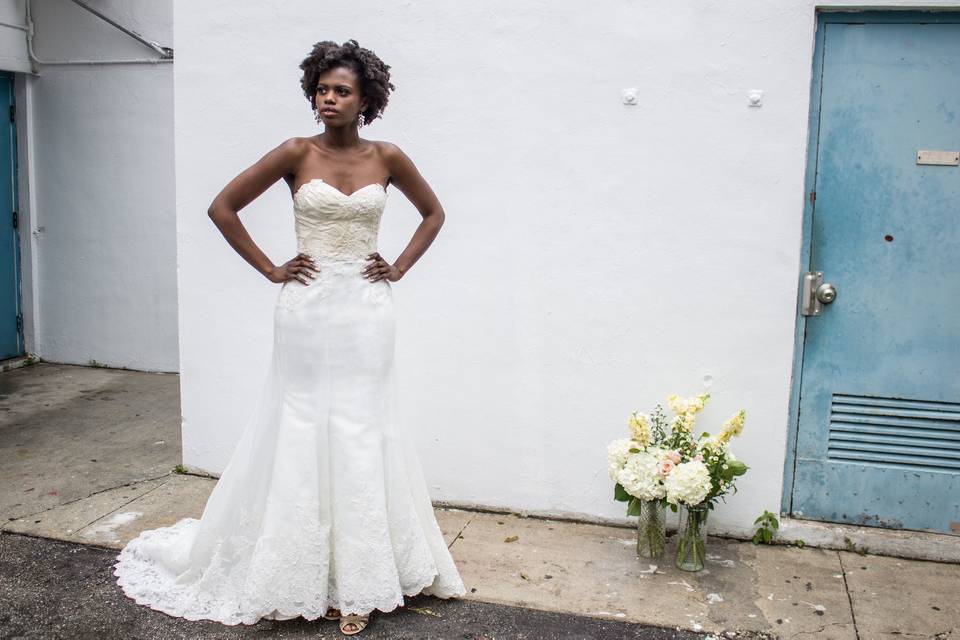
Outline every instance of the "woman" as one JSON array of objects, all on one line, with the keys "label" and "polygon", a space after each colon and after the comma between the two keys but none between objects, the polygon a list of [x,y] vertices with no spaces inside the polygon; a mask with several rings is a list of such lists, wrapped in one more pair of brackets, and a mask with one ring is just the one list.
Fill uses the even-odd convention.
[{"label": "woman", "polygon": [[[199,520],[187,517],[172,526],[143,532],[120,552],[115,572],[124,591],[137,602],[179,617],[251,624],[260,619],[339,618],[341,631],[350,636],[364,629],[374,608],[387,613],[403,603],[403,597],[422,593],[449,598],[466,592],[437,524],[415,447],[397,422],[392,284],[405,276],[434,240],[445,218],[441,204],[409,158],[394,144],[360,139],[357,128],[381,115],[391,89],[388,65],[352,39],[340,46],[330,41],[318,42],[302,64],[301,86],[325,132],[312,137],[288,139],[226,185],[213,202],[208,213],[231,246],[266,278],[282,285],[275,308],[273,354],[259,401]],[[254,243],[239,220],[238,212],[282,177],[291,188],[298,254],[277,266]],[[375,249],[389,183],[401,190],[424,217],[405,250],[390,264]]]}]

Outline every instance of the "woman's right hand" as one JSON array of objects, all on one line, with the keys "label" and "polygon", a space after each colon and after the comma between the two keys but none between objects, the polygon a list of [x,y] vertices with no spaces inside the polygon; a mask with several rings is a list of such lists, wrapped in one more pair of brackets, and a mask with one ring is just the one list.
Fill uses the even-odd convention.
[{"label": "woman's right hand", "polygon": [[289,280],[295,279],[304,284],[309,284],[307,278],[313,279],[317,276],[314,275],[318,270],[315,265],[313,258],[308,255],[300,252],[297,256],[281,265],[275,265],[267,275],[268,279],[272,282],[279,283],[283,283]]}]

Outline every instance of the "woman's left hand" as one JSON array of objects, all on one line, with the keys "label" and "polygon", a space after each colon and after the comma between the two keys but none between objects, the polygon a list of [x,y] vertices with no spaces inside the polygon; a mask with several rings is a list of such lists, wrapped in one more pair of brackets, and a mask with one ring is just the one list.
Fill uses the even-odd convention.
[{"label": "woman's left hand", "polygon": [[373,262],[367,265],[362,272],[364,277],[373,282],[386,279],[392,282],[398,281],[403,275],[399,268],[383,259],[378,252],[374,252],[366,257],[367,260],[373,260]]}]

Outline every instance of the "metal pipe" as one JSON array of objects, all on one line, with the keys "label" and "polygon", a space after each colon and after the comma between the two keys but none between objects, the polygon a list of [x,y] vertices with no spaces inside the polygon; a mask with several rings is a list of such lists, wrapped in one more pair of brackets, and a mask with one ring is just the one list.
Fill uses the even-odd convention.
[{"label": "metal pipe", "polygon": [[164,58],[173,58],[173,49],[166,47],[160,47],[157,43],[147,40],[135,32],[118,23],[80,0],[72,0],[72,2],[85,9],[99,18],[131,37],[146,45],[158,53]]},{"label": "metal pipe", "polygon": [[80,6],[88,10],[117,28],[161,53],[162,58],[140,59],[106,60],[81,60],[47,61],[39,59],[34,52],[33,45],[35,30],[35,24],[32,17],[32,0],[26,0],[27,40],[27,51],[35,75],[39,75],[36,70],[36,64],[55,66],[72,65],[101,65],[124,64],[148,64],[169,63],[173,62],[173,49],[161,46],[149,42],[81,3],[77,0],[72,0]]},{"label": "metal pipe", "polygon": [[14,24],[12,23],[0,22],[0,26],[12,28],[27,31],[28,27],[25,25]]}]

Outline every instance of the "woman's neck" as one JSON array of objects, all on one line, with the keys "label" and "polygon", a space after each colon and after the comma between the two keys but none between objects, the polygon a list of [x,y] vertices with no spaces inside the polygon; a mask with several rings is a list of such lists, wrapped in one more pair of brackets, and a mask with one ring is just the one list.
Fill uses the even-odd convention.
[{"label": "woman's neck", "polygon": [[341,128],[333,128],[325,130],[319,137],[319,142],[324,147],[336,151],[347,151],[361,147],[361,139],[357,130],[355,127],[343,127]]}]

